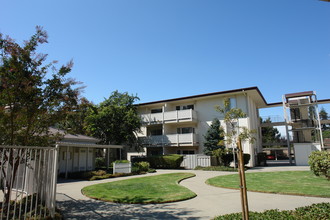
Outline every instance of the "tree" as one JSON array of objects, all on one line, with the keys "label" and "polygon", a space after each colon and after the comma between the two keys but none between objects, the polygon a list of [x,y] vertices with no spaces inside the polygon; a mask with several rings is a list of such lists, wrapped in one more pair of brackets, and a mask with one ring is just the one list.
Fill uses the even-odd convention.
[{"label": "tree", "polygon": [[[21,46],[8,36],[6,38],[0,33],[0,144],[5,145],[46,146],[51,144],[59,136],[49,133],[49,127],[63,120],[68,113],[76,103],[81,88],[74,88],[77,82],[72,79],[65,77],[71,70],[73,62],[71,61],[57,69],[55,65],[55,61],[45,64],[47,58],[46,54],[37,53],[37,49],[40,44],[47,43],[47,33],[42,28],[37,26],[35,34]],[[4,193],[5,201],[5,205],[9,200],[9,193],[13,184],[10,182],[14,180],[17,173],[18,165],[23,162],[19,156],[14,157],[13,153],[6,154],[3,149],[1,149],[3,157],[2,163],[12,167],[13,178],[3,178],[1,188]],[[2,176],[6,177],[6,172],[2,165]],[[20,149],[20,152],[16,155],[24,155],[24,149]],[[46,76],[51,69],[52,73]],[[6,186],[7,190],[3,190]]]},{"label": "tree", "polygon": [[225,148],[224,144],[223,146],[224,135],[224,131],[222,127],[221,126],[219,119],[215,118],[212,122],[209,128],[204,136],[205,141],[204,144],[204,153],[207,155],[212,155],[212,151],[213,151],[220,148]]},{"label": "tree", "polygon": [[77,103],[70,112],[66,115],[66,119],[64,121],[57,123],[56,127],[58,128],[66,131],[73,134],[80,134],[87,135],[86,126],[87,128],[86,120],[85,120],[88,114],[89,109],[92,108],[93,104],[84,97],[83,97],[79,99]]},{"label": "tree", "polygon": [[[263,127],[261,128],[262,138],[262,142],[266,144],[268,143],[270,144],[275,143],[279,143],[283,140],[281,140],[281,135],[277,128],[271,127]],[[260,119],[262,122],[263,123],[271,123],[271,120],[268,116],[268,118],[264,120],[260,118]]]},{"label": "tree", "polygon": [[234,148],[238,147],[237,148],[237,156],[239,159],[239,167],[240,187],[241,193],[242,211],[242,215],[243,219],[249,219],[248,203],[247,194],[245,175],[244,165],[243,152],[241,144],[241,141],[247,140],[253,142],[255,138],[254,135],[255,131],[247,129],[246,127],[239,126],[239,118],[245,118],[246,114],[242,110],[238,108],[230,108],[230,99],[224,99],[224,107],[216,106],[216,110],[223,114],[225,122],[228,128],[225,134],[225,141]]},{"label": "tree", "polygon": [[141,124],[141,120],[137,112],[137,108],[134,104],[135,101],[140,99],[138,97],[133,95],[129,95],[127,92],[123,93],[117,92],[119,91],[114,91],[107,100],[106,99],[98,105],[94,106],[88,110],[88,114],[86,118],[86,126],[87,132],[95,137],[99,138],[104,144],[108,144],[127,145],[131,147],[137,147],[138,145],[136,133],[140,130]]},{"label": "tree", "polygon": [[[319,113],[320,120],[328,120],[328,114],[324,108],[322,107]],[[330,130],[330,128],[329,124],[322,124],[321,127],[323,131]]]}]

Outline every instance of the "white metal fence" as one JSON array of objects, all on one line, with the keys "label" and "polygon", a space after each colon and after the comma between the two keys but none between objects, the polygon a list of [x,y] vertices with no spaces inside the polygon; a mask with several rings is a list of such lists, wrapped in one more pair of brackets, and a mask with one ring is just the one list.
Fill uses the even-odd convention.
[{"label": "white metal fence", "polygon": [[58,151],[57,147],[0,146],[0,205],[1,219],[43,219],[47,216],[54,217],[55,213],[56,191],[57,175]]},{"label": "white metal fence", "polygon": [[211,157],[206,155],[185,155],[182,164],[181,162],[181,166],[186,168],[187,169],[193,169],[197,167],[198,166],[207,167],[211,165]]}]

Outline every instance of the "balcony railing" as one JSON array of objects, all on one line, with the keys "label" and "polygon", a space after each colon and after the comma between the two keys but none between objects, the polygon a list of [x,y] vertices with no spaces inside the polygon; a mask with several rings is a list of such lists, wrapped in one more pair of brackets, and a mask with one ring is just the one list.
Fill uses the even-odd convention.
[{"label": "balcony railing", "polygon": [[189,145],[188,146],[196,145],[198,141],[197,140],[197,135],[192,133],[188,133],[190,134],[178,134],[160,135],[144,137],[141,137],[139,138],[143,144],[148,145],[152,145],[171,146]]},{"label": "balcony railing", "polygon": [[141,117],[143,123],[151,124],[160,123],[172,122],[189,121],[195,121],[197,118],[197,112],[191,109],[188,109],[186,110],[171,111],[159,113],[142,114]]}]

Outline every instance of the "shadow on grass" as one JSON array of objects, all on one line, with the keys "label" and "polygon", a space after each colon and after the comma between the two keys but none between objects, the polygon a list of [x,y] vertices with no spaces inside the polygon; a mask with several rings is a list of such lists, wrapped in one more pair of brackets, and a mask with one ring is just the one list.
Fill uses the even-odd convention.
[{"label": "shadow on grass", "polygon": [[97,200],[76,200],[64,194],[58,193],[57,196],[57,205],[65,219],[118,219],[122,220],[135,219],[185,219],[194,220],[200,219],[200,217],[187,217],[187,215],[192,215],[194,211],[182,209],[175,209],[167,204],[124,204],[105,202]]}]

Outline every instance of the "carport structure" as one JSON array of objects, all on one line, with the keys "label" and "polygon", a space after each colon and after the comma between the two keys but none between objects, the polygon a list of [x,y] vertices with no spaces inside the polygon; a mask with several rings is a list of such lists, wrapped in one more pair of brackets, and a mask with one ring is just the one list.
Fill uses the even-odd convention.
[{"label": "carport structure", "polygon": [[59,148],[59,154],[58,159],[59,157],[58,172],[60,174],[65,174],[65,178],[67,178],[70,172],[90,171],[95,169],[95,165],[96,153],[97,149],[123,149],[123,145],[105,145],[97,144],[100,140],[95,138],[84,135],[70,134],[65,134],[62,130],[52,129],[52,132],[56,132],[62,134],[63,136],[60,141],[56,142],[56,144]]}]

